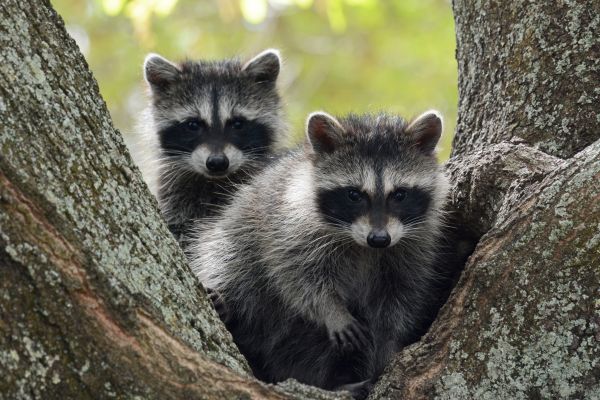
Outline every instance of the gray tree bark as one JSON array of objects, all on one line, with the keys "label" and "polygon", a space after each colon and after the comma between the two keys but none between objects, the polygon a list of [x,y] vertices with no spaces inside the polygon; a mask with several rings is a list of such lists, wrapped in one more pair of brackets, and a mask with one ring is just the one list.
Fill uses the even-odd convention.
[{"label": "gray tree bark", "polygon": [[494,0],[473,1],[467,0],[453,0],[456,30],[459,77],[459,115],[452,155],[463,155],[518,136],[531,146],[551,155],[567,159],[597,140],[600,117],[600,91],[597,86],[600,81],[600,2],[593,0],[565,0],[561,1],[523,0],[508,1]]},{"label": "gray tree bark", "polygon": [[[155,204],[112,123],[87,65],[47,0],[32,2],[4,1],[0,4],[0,359],[0,399],[27,398],[271,398],[336,399],[345,397],[290,382],[271,387],[255,380],[185,263],[184,257],[161,220]],[[457,135],[448,171],[452,178],[451,207],[455,221],[480,241],[444,308],[424,338],[398,355],[376,387],[370,398],[600,398],[600,138],[600,79],[600,3],[569,0],[556,5],[541,1],[487,2],[456,1],[454,5],[458,44],[460,102]]]}]

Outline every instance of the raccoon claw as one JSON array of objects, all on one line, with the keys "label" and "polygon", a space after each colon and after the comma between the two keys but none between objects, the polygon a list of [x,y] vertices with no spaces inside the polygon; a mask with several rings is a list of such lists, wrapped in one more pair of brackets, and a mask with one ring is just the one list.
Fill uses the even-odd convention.
[{"label": "raccoon claw", "polygon": [[221,320],[225,323],[229,320],[230,317],[228,308],[223,297],[217,290],[210,288],[206,288],[207,296],[211,301],[215,309]]},{"label": "raccoon claw", "polygon": [[356,320],[353,320],[340,330],[332,332],[330,335],[330,339],[336,349],[345,353],[360,349],[369,346],[371,341],[370,338],[370,334],[366,327]]}]

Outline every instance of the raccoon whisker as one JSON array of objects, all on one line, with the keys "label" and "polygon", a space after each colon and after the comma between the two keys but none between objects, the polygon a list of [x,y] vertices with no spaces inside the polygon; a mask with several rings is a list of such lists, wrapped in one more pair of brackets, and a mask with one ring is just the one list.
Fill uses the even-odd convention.
[{"label": "raccoon whisker", "polygon": [[440,228],[452,228],[451,224],[445,221],[440,221],[436,219],[433,225],[431,219],[424,219],[404,226],[413,227],[414,227],[426,229],[431,229],[435,227]]},{"label": "raccoon whisker", "polygon": [[268,145],[266,146],[262,146],[252,147],[251,149],[247,149],[245,152],[245,153],[250,154],[254,153],[258,151],[270,150],[271,148],[272,147]]},{"label": "raccoon whisker", "polygon": [[344,221],[330,215],[327,218],[330,223],[332,222],[332,226],[337,228],[341,228],[343,229],[349,227],[351,224],[346,221]]},{"label": "raccoon whisker", "polygon": [[170,188],[174,187],[178,187],[177,183],[183,181],[182,175],[188,173],[185,171],[181,171],[176,173],[171,173],[167,175],[161,175],[161,181],[159,184],[159,188],[163,191],[170,192]]},{"label": "raccoon whisker", "polygon": [[[257,166],[247,165],[238,169],[236,172],[237,175],[242,177],[242,179],[244,182],[249,180],[256,174],[257,170],[260,170],[260,166]],[[239,186],[239,184],[236,184],[232,182],[232,186]]]},{"label": "raccoon whisker", "polygon": [[189,155],[192,153],[188,150],[170,149],[167,151],[161,151],[161,156],[165,158],[167,158],[171,157],[171,158],[182,155]]},{"label": "raccoon whisker", "polygon": [[[311,252],[307,256],[308,259],[312,259],[314,255],[319,255],[320,252],[325,249],[330,250],[336,247],[336,245],[344,241],[345,238],[341,238],[336,235],[327,234],[318,238],[317,240],[322,240],[326,242],[320,244],[316,247],[313,247]],[[322,256],[326,256],[326,253],[323,253]],[[310,247],[310,245],[306,247]]]},{"label": "raccoon whisker", "polygon": [[156,162],[162,166],[168,166],[171,164],[178,164],[182,162],[184,160],[189,160],[191,156],[190,154],[181,154],[180,156],[174,157],[162,157],[157,159]]},{"label": "raccoon whisker", "polygon": [[[215,191],[215,194],[221,196],[225,199],[227,199],[231,200],[233,196],[234,196],[236,192],[236,188],[228,188],[225,186],[221,186],[219,187],[220,191]],[[222,208],[227,206],[227,204],[219,204],[221,205],[217,205]]]},{"label": "raccoon whisker", "polygon": [[180,168],[184,168],[188,166],[191,158],[191,154],[182,154],[176,157],[165,157],[157,160],[156,164],[159,166],[157,167],[163,169]]},{"label": "raccoon whisker", "polygon": [[188,163],[180,162],[171,162],[171,163],[164,165],[164,166],[160,171],[160,175],[162,176],[166,176],[175,175],[182,172],[192,171]]},{"label": "raccoon whisker", "polygon": [[162,175],[164,174],[177,173],[181,171],[192,171],[188,161],[183,159],[173,160],[166,162],[164,162],[160,169],[160,174]]},{"label": "raccoon whisker", "polygon": [[418,235],[416,234],[431,232],[431,229],[427,229],[427,227],[425,226],[418,226],[414,227],[405,227],[404,234],[405,236],[410,235]]},{"label": "raccoon whisker", "polygon": [[410,219],[403,224],[406,226],[410,226],[420,224],[427,221],[429,219],[425,216],[419,216],[411,219]]},{"label": "raccoon whisker", "polygon": [[[310,240],[307,244],[300,252],[298,256],[300,263],[302,259],[303,260],[313,260],[320,256],[324,255],[322,250],[330,249],[337,244],[337,237],[329,233],[327,233],[320,236],[314,238]],[[271,252],[276,254],[286,249],[280,249],[274,248]]]},{"label": "raccoon whisker", "polygon": [[160,175],[161,179],[160,187],[167,189],[171,187],[175,184],[179,182],[183,183],[190,179],[196,173],[188,168],[176,168],[178,169],[169,170]]},{"label": "raccoon whisker", "polygon": [[434,227],[436,226],[431,226],[431,224],[425,223],[421,223],[417,224],[405,225],[405,233],[408,234],[434,233],[439,231],[439,228]]}]

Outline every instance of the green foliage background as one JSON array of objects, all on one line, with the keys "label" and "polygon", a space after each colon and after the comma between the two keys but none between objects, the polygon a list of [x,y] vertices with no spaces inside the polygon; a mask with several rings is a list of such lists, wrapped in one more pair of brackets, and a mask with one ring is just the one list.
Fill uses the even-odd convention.
[{"label": "green foliage background", "polygon": [[116,124],[126,136],[134,131],[136,116],[146,104],[145,86],[142,80],[142,62],[147,52],[156,52],[175,61],[187,58],[215,59],[239,55],[246,59],[266,48],[273,47],[281,49],[285,62],[280,84],[296,141],[302,137],[305,116],[311,111],[322,109],[334,114],[384,110],[398,113],[409,118],[431,108],[439,109],[446,117],[445,137],[441,147],[442,158],[447,158],[455,125],[457,102],[457,80],[454,26],[449,0],[101,0],[50,0],[65,20],[69,32],[77,40],[93,71]]}]

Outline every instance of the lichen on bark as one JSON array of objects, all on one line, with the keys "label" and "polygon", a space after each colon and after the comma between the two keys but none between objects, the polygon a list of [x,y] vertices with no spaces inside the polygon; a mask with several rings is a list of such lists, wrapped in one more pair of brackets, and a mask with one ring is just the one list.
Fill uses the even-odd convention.
[{"label": "lichen on bark", "polygon": [[563,158],[571,157],[600,137],[600,91],[597,84],[600,77],[600,1],[566,0],[562,2],[518,0],[508,2],[500,0],[453,0],[457,39],[457,56],[459,71],[459,116],[452,154],[459,155],[519,136],[532,146],[548,154]]},{"label": "lichen on bark", "polygon": [[468,288],[462,306],[475,308],[472,312],[462,314],[459,326],[453,329],[453,338],[449,344],[448,360],[435,388],[436,396],[460,389],[469,398],[592,398],[600,395],[600,306],[598,302],[600,287],[591,283],[600,281],[600,203],[594,200],[600,197],[600,140],[577,157],[567,166],[547,176],[540,189],[533,192],[503,222],[485,236],[455,295]]}]

